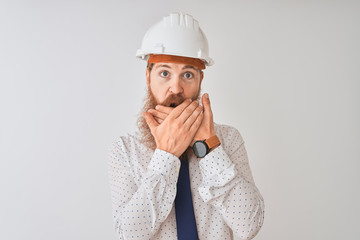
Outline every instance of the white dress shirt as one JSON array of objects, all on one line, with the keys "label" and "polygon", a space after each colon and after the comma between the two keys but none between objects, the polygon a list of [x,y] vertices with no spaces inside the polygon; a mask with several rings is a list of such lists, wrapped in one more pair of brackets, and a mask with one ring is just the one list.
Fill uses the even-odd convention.
[{"label": "white dress shirt", "polygon": [[[177,239],[176,221],[174,204],[178,176],[181,162],[178,157],[160,149],[153,151],[142,144],[140,132],[136,130],[135,132],[116,138],[111,147],[109,157],[109,173],[112,201],[114,226],[119,239],[160,239],[173,240]],[[196,157],[192,152],[189,158],[189,169],[193,204],[199,239],[204,240],[252,239],[258,232],[263,224],[264,216],[264,201],[259,191],[255,185],[249,165],[243,139],[237,129],[229,126],[215,124],[215,131],[220,140],[221,145],[201,159]]]}]

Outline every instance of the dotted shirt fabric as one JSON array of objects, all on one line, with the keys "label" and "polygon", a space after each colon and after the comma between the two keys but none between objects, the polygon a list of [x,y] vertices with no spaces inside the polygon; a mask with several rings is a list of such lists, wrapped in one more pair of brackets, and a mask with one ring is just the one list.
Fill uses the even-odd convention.
[{"label": "dotted shirt fabric", "polygon": [[[176,186],[181,162],[177,157],[165,151],[158,149],[153,151],[142,144],[140,132],[136,130],[135,132],[119,137],[113,141],[109,151],[109,174],[112,202],[114,227],[119,239],[156,239],[177,240],[177,235],[174,202],[176,194]],[[193,203],[198,233],[200,240],[210,240],[253,239],[263,225],[264,217],[264,201],[253,180],[243,139],[238,130],[230,126],[215,124],[215,131],[220,140],[221,145],[200,160],[192,152],[189,157],[189,168]]]}]

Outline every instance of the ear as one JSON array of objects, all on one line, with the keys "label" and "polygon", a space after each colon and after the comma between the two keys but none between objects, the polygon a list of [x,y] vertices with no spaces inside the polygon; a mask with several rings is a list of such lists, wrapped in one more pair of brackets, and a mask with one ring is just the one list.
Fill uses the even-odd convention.
[{"label": "ear", "polygon": [[204,73],[205,72],[201,71],[200,81],[200,85],[201,85],[204,75]]}]

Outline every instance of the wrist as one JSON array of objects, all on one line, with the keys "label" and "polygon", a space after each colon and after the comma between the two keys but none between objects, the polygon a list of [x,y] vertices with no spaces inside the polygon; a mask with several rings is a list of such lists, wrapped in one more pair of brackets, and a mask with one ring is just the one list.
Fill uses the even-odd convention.
[{"label": "wrist", "polygon": [[211,137],[204,140],[196,141],[193,146],[193,150],[195,155],[199,158],[203,158],[204,157],[213,150],[221,144],[219,138],[215,135]]},{"label": "wrist", "polygon": [[157,146],[156,148],[171,154],[179,158],[180,157],[182,153],[180,153],[177,151],[172,150],[165,147]]},{"label": "wrist", "polygon": [[197,137],[195,139],[194,137],[193,143],[197,141],[202,141],[210,138],[216,135],[214,131],[210,131],[210,132],[195,136]]}]

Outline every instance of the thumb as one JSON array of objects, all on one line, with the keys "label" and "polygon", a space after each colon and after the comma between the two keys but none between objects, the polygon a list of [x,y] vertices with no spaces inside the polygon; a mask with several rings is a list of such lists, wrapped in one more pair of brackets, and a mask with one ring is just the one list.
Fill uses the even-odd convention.
[{"label": "thumb", "polygon": [[205,116],[209,116],[209,113],[211,116],[212,112],[210,104],[209,95],[210,94],[206,93],[202,96],[202,101],[204,109],[204,114]]},{"label": "thumb", "polygon": [[159,125],[151,114],[146,112],[143,112],[142,115],[143,116],[151,131]]}]

